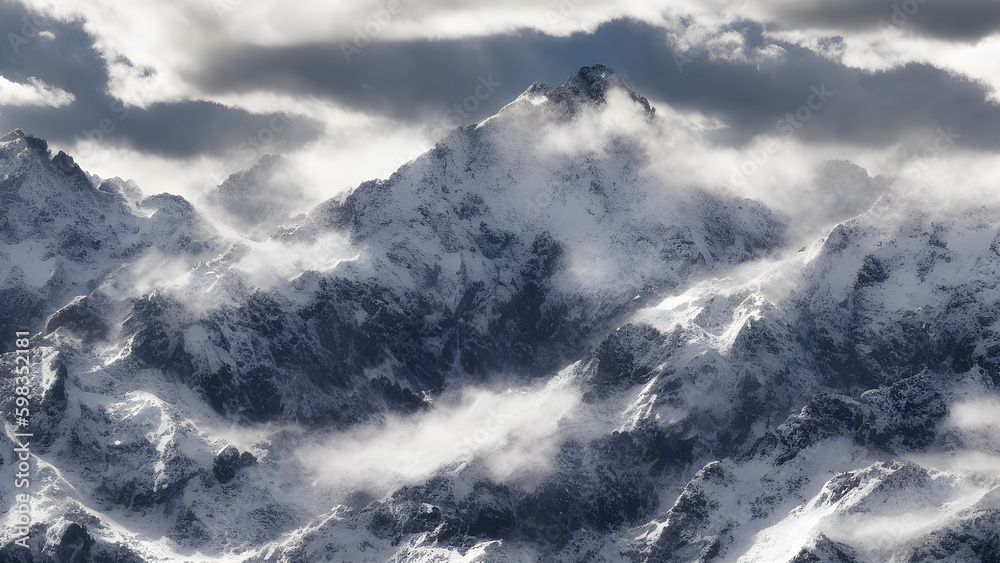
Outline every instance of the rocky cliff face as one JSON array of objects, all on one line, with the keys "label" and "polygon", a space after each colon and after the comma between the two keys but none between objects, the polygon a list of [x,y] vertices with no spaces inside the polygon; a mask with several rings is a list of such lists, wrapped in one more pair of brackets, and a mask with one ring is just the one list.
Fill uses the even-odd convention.
[{"label": "rocky cliff face", "polygon": [[[0,140],[0,317],[5,333],[31,332],[34,526],[28,552],[3,535],[5,560],[478,561],[988,561],[998,555],[996,474],[997,333],[1000,209],[932,215],[908,212],[907,202],[887,196],[800,252],[786,249],[784,220],[759,203],[663,183],[645,168],[651,157],[628,133],[611,127],[600,146],[580,145],[572,133],[612,114],[639,123],[656,118],[649,103],[606,67],[585,68],[560,87],[534,85],[494,117],[456,131],[386,180],[370,181],[294,220],[267,202],[267,187],[282,164],[273,157],[225,182],[209,199],[234,222],[265,225],[251,238],[229,239],[179,196],[151,196],[119,179],[93,183],[66,154],[50,155],[44,142],[15,131]],[[0,499],[12,506],[15,464],[12,442],[0,448]],[[3,412],[14,409],[14,377],[4,378]],[[863,170],[837,162],[854,184],[870,182]],[[1,343],[8,374],[16,363],[12,337]]]}]

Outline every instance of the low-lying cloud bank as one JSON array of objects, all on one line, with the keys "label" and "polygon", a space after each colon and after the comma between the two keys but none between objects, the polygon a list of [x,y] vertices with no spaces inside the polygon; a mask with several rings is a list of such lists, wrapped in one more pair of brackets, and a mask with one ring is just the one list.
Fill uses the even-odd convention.
[{"label": "low-lying cloud bank", "polygon": [[557,377],[544,386],[502,390],[468,387],[454,394],[439,398],[429,410],[408,417],[392,416],[380,424],[361,427],[323,439],[298,451],[297,456],[314,475],[317,483],[344,493],[357,490],[383,494],[399,486],[417,484],[440,472],[456,472],[474,465],[496,482],[509,483],[516,481],[522,486],[543,477],[551,470],[555,455],[566,435],[561,429],[574,415],[582,396],[580,390],[564,378]]}]

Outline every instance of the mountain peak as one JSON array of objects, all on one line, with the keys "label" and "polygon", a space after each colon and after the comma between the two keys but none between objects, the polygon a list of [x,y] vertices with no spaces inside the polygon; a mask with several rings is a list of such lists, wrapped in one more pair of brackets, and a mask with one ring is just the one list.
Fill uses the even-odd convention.
[{"label": "mountain peak", "polygon": [[614,70],[601,64],[590,67],[583,67],[575,73],[570,75],[569,79],[563,86],[578,91],[586,92],[588,96],[594,99],[603,98],[608,89],[613,86],[620,86],[627,90],[631,90]]},{"label": "mountain peak", "polygon": [[656,111],[649,104],[646,98],[638,94],[626,83],[624,79],[611,68],[600,64],[588,67],[583,67],[578,71],[570,75],[569,79],[563,84],[554,88],[538,82],[532,84],[520,97],[527,99],[537,99],[541,97],[564,106],[573,114],[581,105],[603,105],[607,100],[608,92],[615,89],[623,90],[635,102],[641,105],[648,114],[652,115]]},{"label": "mountain peak", "polygon": [[0,143],[6,145],[12,143],[16,143],[23,144],[33,149],[38,153],[44,155],[47,159],[49,155],[48,144],[44,139],[38,138],[25,133],[20,129],[16,129],[0,138]]},{"label": "mountain peak", "polygon": [[17,140],[22,140],[26,137],[24,133],[20,128],[14,130],[0,138],[0,142],[9,142]]}]

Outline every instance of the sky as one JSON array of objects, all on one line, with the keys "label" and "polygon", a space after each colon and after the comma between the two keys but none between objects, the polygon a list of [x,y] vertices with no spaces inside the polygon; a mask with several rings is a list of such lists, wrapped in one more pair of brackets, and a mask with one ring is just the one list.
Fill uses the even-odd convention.
[{"label": "sky", "polygon": [[[373,178],[383,177],[429,148],[454,127],[488,118],[535,82],[559,85],[582,66],[609,65],[664,115],[698,116],[694,122],[717,124],[698,132],[697,149],[687,156],[708,162],[719,153],[735,158],[718,181],[737,189],[749,181],[740,164],[773,154],[787,165],[814,155],[860,163],[870,174],[902,175],[946,160],[951,163],[934,181],[951,179],[958,171],[994,169],[1000,145],[1000,4],[992,0],[651,0],[612,2],[581,0],[514,0],[488,4],[447,0],[193,0],[116,2],[105,0],[0,0],[0,130],[19,128],[70,154],[90,173],[134,179],[145,193],[173,192],[197,201],[236,171],[250,167],[265,154],[283,154],[295,169],[305,205],[312,205]],[[790,142],[772,152],[767,142],[786,133]],[[774,172],[770,183],[789,176]]]},{"label": "sky", "polygon": [[[610,100],[600,115],[585,114],[567,127],[538,133],[557,151],[586,151],[621,132],[639,140],[651,173],[668,183],[706,187],[755,198],[791,218],[795,249],[831,224],[861,213],[889,185],[925,210],[1000,200],[1000,51],[1000,0],[507,0],[489,3],[445,0],[0,0],[0,135],[19,128],[72,155],[84,169],[99,176],[133,179],[146,194],[175,192],[210,210],[217,186],[270,153],[283,155],[287,163],[274,206],[297,213],[374,178],[383,178],[430,148],[453,128],[487,119],[538,81],[556,87],[584,65],[609,65],[656,109],[655,121],[640,119],[629,99]],[[496,482],[529,482],[550,470],[564,420],[580,422],[581,389],[562,383],[538,389],[505,390],[469,389],[442,402],[428,414],[327,437],[298,453],[301,462],[332,484],[387,490],[478,459]],[[260,288],[304,270],[326,270],[356,254],[349,241],[333,236],[302,247],[271,241],[248,242],[249,256],[240,266]],[[998,405],[978,401],[956,409],[953,424],[983,440],[1000,422],[975,423]],[[142,292],[190,266],[155,257],[136,265],[136,285]],[[450,451],[432,447],[441,441],[460,444]],[[775,296],[793,285],[770,286]]]}]

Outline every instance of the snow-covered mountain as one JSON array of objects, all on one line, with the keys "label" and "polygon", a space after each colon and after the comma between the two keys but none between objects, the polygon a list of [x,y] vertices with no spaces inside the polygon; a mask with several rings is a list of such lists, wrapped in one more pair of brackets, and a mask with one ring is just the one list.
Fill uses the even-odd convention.
[{"label": "snow-covered mountain", "polygon": [[[493,117],[456,130],[387,179],[371,181],[294,219],[280,159],[267,156],[253,169],[235,174],[206,199],[214,213],[253,236],[231,238],[177,195],[144,196],[136,185],[117,179],[95,182],[63,152],[51,157],[45,142],[16,131],[0,139],[0,317],[4,373],[17,365],[14,331],[31,332],[32,525],[28,549],[16,544],[15,431],[16,379],[2,378],[6,431],[0,451],[0,500],[9,508],[1,536],[1,561],[783,561],[1000,561],[999,399],[1000,209],[924,212],[892,193],[799,251],[784,217],[759,202],[669,182],[649,169],[656,156],[632,134],[658,118],[650,104],[607,67],[583,68],[560,87],[535,84]],[[875,198],[885,187],[852,164],[834,161],[823,173]]]}]

